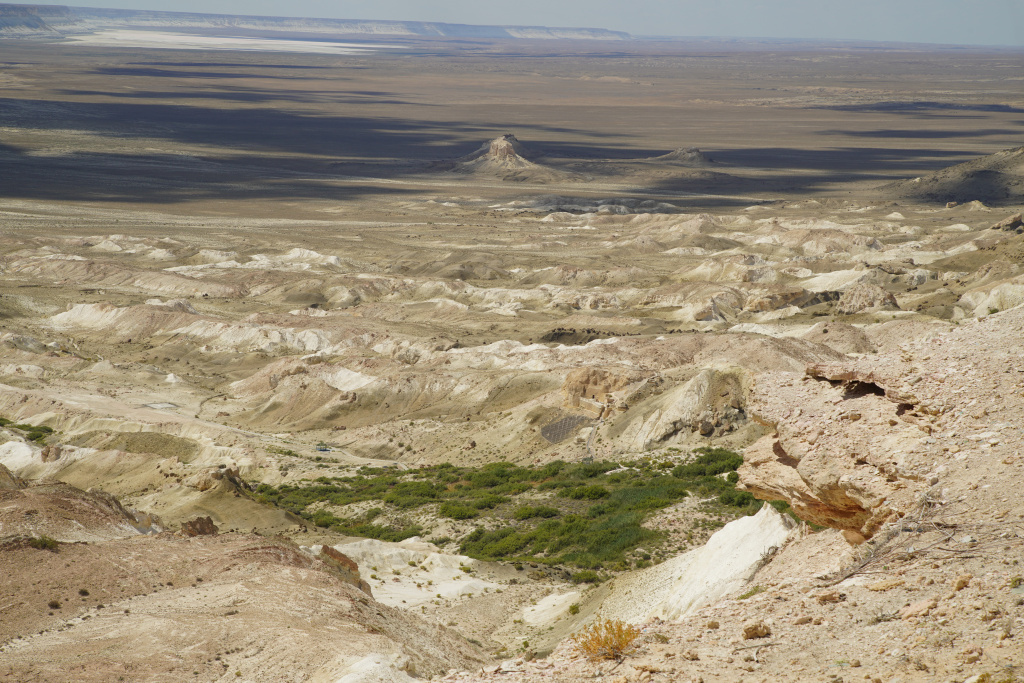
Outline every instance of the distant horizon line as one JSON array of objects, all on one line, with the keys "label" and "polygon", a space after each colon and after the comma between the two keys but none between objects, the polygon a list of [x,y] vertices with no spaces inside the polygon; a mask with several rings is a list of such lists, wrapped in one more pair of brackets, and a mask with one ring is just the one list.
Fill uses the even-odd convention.
[{"label": "distant horizon line", "polygon": [[[678,42],[689,40],[700,41],[791,43],[852,46],[859,45],[928,48],[941,48],[947,50],[973,49],[1024,52],[1024,45],[955,43],[884,40],[861,38],[818,38],[787,36],[636,34],[612,28],[589,26],[555,26],[540,24],[485,24],[407,19],[371,19],[365,18],[259,14],[235,14],[219,12],[199,12],[178,10],[123,8],[117,8],[98,6],[0,2],[0,7],[36,8],[65,8],[69,10],[93,10],[160,15],[197,15],[215,17],[232,17],[271,20],[306,20],[340,22],[358,22],[388,24],[409,24],[506,29],[540,29],[552,31],[594,31],[622,36],[619,40]],[[504,39],[525,40],[529,38],[510,38],[480,36],[481,39],[499,40]],[[561,40],[584,40],[580,38],[566,37]],[[430,36],[413,36],[409,38],[426,38]],[[437,36],[442,39],[449,36]]]}]

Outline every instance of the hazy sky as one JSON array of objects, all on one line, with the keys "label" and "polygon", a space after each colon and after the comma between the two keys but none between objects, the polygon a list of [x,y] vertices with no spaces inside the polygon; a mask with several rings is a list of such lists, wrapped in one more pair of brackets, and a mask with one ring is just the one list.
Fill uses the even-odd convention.
[{"label": "hazy sky", "polygon": [[371,1],[316,0],[95,0],[67,4],[126,8],[238,14],[433,21],[476,24],[596,27],[626,31],[638,35],[714,36],[871,40],[988,45],[1024,45],[1024,0],[511,0],[375,0]]}]

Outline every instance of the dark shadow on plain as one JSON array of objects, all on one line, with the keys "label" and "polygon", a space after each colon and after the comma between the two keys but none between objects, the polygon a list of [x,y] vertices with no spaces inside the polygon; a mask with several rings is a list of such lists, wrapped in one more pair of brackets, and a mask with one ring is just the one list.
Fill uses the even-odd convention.
[{"label": "dark shadow on plain", "polygon": [[961,104],[944,102],[919,100],[921,101],[896,101],[841,105],[821,105],[808,108],[852,112],[876,112],[910,114],[917,114],[930,111],[969,111],[999,113],[1024,113],[1024,108],[1001,104]]},{"label": "dark shadow on plain", "polygon": [[114,92],[77,90],[64,90],[59,92],[66,95],[95,97],[100,96],[129,99],[146,99],[159,101],[196,99],[254,103],[259,102],[289,102],[310,104],[327,103],[362,104],[379,104],[425,106],[436,106],[370,96],[348,96],[356,93],[333,93],[321,91],[269,90],[222,87],[216,90],[145,91]]},{"label": "dark shadow on plain", "polygon": [[[293,74],[252,73],[217,71],[189,71],[177,69],[171,69],[144,67],[132,67],[103,67],[94,69],[93,73],[104,75],[120,77],[161,78],[243,79],[272,79],[293,80],[298,77]],[[243,68],[268,68],[268,65],[258,64],[223,64],[222,67],[237,66]],[[332,80],[343,80],[340,78],[332,78]],[[308,67],[312,68],[328,68],[326,67]]]},{"label": "dark shadow on plain", "polygon": [[841,135],[853,137],[862,137],[892,139],[937,139],[982,137],[1019,135],[1021,131],[1009,129],[989,129],[961,130],[947,130],[901,129],[885,129],[861,131],[839,130],[831,130],[821,131],[819,135]]},{"label": "dark shadow on plain", "polygon": [[846,147],[819,149],[799,149],[774,147],[719,150],[707,150],[709,156],[725,165],[771,169],[795,168],[840,173],[876,174],[880,177],[889,177],[894,173],[918,171],[922,169],[935,170],[981,155],[960,150],[889,147]]},{"label": "dark shadow on plain", "polygon": [[145,66],[162,66],[185,67],[208,68],[212,67],[219,68],[229,68],[233,67],[248,68],[256,67],[261,68],[291,69],[300,70],[337,69],[338,66],[298,64],[270,64],[257,61],[251,62],[197,62],[175,61],[146,61],[132,63]]},{"label": "dark shadow on plain", "polygon": [[[92,153],[74,153],[57,157],[37,157],[0,149],[0,167],[5,181],[0,186],[0,197],[76,201],[140,202],[157,204],[210,199],[225,200],[270,199],[328,199],[343,201],[369,195],[402,195],[417,190],[413,188],[375,185],[371,182],[331,182],[339,179],[329,174],[305,174],[283,170],[277,164],[264,167],[236,162],[231,159],[202,159],[162,154],[144,156]],[[302,160],[275,159],[281,166],[300,165]]]}]

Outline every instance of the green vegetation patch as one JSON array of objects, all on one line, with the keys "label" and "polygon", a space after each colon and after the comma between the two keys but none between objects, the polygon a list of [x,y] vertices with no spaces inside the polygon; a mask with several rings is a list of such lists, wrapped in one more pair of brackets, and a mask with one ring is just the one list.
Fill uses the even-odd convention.
[{"label": "green vegetation patch", "polygon": [[[321,477],[309,482],[278,486],[260,485],[253,494],[259,501],[289,510],[319,526],[345,534],[395,541],[422,533],[422,527],[406,523],[387,525],[378,523],[382,510],[378,506],[356,518],[341,518],[324,509],[371,501],[402,513],[435,504],[438,516],[456,520],[479,520],[482,524],[461,539],[460,552],[478,559],[540,562],[576,567],[575,582],[598,581],[598,569],[623,568],[636,548],[660,544],[662,533],[641,526],[649,515],[694,494],[711,501],[712,508],[728,515],[753,514],[762,505],[748,493],[736,491],[734,473],[743,458],[725,449],[697,449],[691,462],[673,468],[671,463],[643,461],[622,466],[613,462],[566,463],[558,460],[537,468],[497,462],[480,467],[458,467],[446,464],[405,471],[388,468],[361,468],[354,477]],[[516,500],[521,494],[531,494],[532,499]],[[546,496],[544,504],[537,504],[536,496]]]},{"label": "green vegetation patch", "polygon": [[28,424],[16,424],[11,420],[6,418],[0,417],[0,427],[4,427],[22,432],[24,436],[27,440],[35,442],[41,445],[45,444],[46,438],[53,433],[53,429],[47,426],[39,426]]}]

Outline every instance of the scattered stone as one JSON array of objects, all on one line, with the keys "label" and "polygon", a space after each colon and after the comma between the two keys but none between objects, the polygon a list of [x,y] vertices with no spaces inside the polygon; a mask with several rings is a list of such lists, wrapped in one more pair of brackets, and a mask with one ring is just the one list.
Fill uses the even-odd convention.
[{"label": "scattered stone", "polygon": [[771,630],[768,624],[762,620],[758,620],[744,624],[743,631],[743,638],[747,640],[763,638],[767,637],[771,635]]},{"label": "scattered stone", "polygon": [[922,617],[927,616],[930,611],[938,606],[938,602],[935,598],[915,602],[899,611],[899,616],[903,619],[908,619],[916,617]]},{"label": "scattered stone", "polygon": [[832,604],[841,602],[846,599],[846,595],[837,591],[831,591],[822,593],[816,596],[817,602],[820,604]]},{"label": "scattered stone", "polygon": [[870,584],[866,586],[867,590],[878,592],[884,592],[904,585],[904,581],[900,579],[888,579]]}]

